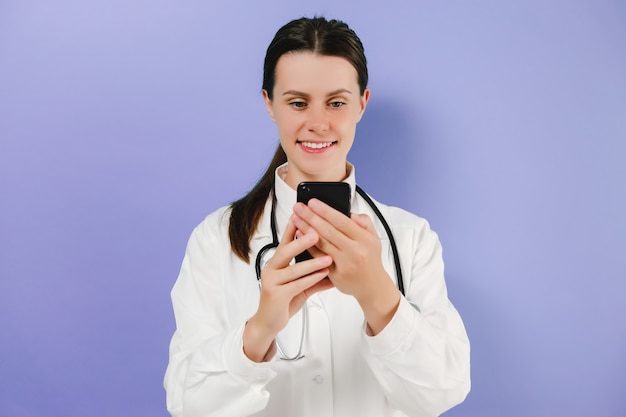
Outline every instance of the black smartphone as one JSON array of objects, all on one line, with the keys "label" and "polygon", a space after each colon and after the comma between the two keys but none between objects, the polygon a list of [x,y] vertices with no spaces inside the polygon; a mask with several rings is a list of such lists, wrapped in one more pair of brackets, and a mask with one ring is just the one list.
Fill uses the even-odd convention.
[{"label": "black smartphone", "polygon": [[[301,182],[297,188],[297,201],[306,204],[312,197],[320,200],[349,217],[351,208],[350,187],[348,183],[342,182]],[[312,258],[308,251],[305,251],[295,257],[297,263]]]}]

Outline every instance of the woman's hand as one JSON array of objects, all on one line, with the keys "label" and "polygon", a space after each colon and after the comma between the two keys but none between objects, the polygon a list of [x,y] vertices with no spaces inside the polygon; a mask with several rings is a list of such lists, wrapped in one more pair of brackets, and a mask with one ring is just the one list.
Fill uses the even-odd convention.
[{"label": "woman's hand", "polygon": [[328,268],[332,263],[332,257],[325,255],[319,256],[314,259],[290,265],[291,260],[298,254],[314,246],[319,241],[319,236],[313,229],[307,233],[299,234],[299,238],[294,240],[296,228],[292,220],[290,220],[275,253],[265,266],[261,272],[261,292],[258,310],[247,322],[243,335],[243,346],[244,352],[251,360],[259,362],[263,360],[272,346],[276,335],[286,326],[289,320],[304,304],[310,295],[333,286],[329,280],[323,280],[330,273]]},{"label": "woman's hand", "polygon": [[317,199],[311,199],[308,204],[298,203],[294,206],[294,215],[291,219],[302,234],[318,233],[319,237],[314,248],[308,249],[314,258],[330,255],[334,261],[329,268],[329,277],[337,289],[356,298],[364,312],[372,333],[376,334],[382,330],[395,314],[400,298],[399,292],[382,265],[381,256],[381,243],[371,219],[366,215],[352,214],[350,218]]}]

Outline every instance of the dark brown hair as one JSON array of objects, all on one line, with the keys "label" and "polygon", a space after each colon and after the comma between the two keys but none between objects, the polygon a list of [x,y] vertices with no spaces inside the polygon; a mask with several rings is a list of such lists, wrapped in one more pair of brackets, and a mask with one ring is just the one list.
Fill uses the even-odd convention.
[{"label": "dark brown hair", "polygon": [[[368,82],[367,64],[362,43],[354,31],[344,22],[337,20],[327,20],[321,16],[312,18],[302,18],[291,21],[279,29],[267,50],[264,62],[262,89],[266,91],[269,99],[273,99],[273,92],[275,81],[275,68],[280,57],[286,53],[308,51],[321,55],[342,57],[352,64],[357,73],[361,96],[364,92]],[[250,258],[250,241],[262,215],[266,201],[274,189],[275,170],[287,161],[286,155],[279,143],[273,158],[265,172],[250,192],[240,199],[232,203],[229,227],[229,236],[232,250],[240,258],[249,264]]]}]

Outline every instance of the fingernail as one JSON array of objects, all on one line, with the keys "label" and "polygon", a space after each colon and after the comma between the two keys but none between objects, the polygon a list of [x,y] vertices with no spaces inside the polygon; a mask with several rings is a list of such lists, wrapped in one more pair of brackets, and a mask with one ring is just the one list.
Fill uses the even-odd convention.
[{"label": "fingernail", "polygon": [[302,225],[302,221],[300,217],[299,217],[295,214],[294,214],[291,219],[292,223],[297,226],[300,225]]},{"label": "fingernail", "polygon": [[310,208],[315,209],[320,207],[320,202],[316,199],[311,199],[310,201],[309,199],[308,205]]}]

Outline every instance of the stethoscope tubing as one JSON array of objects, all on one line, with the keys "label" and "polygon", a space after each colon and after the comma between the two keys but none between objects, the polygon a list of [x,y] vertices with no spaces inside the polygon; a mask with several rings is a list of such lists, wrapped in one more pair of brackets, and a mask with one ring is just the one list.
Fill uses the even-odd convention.
[{"label": "stethoscope tubing", "polygon": [[279,243],[277,235],[276,222],[275,215],[276,197],[274,191],[272,191],[272,200],[270,220],[270,224],[272,235],[272,242],[262,247],[259,251],[256,258],[255,263],[255,270],[257,279],[260,283],[261,275],[261,263],[263,255],[268,251],[277,247]]},{"label": "stethoscope tubing", "polygon": [[371,209],[372,209],[383,226],[389,239],[393,256],[398,288],[404,297],[405,293],[404,284],[399,255],[394,236],[388,223],[372,199],[356,184],[356,192],[367,202]]}]

